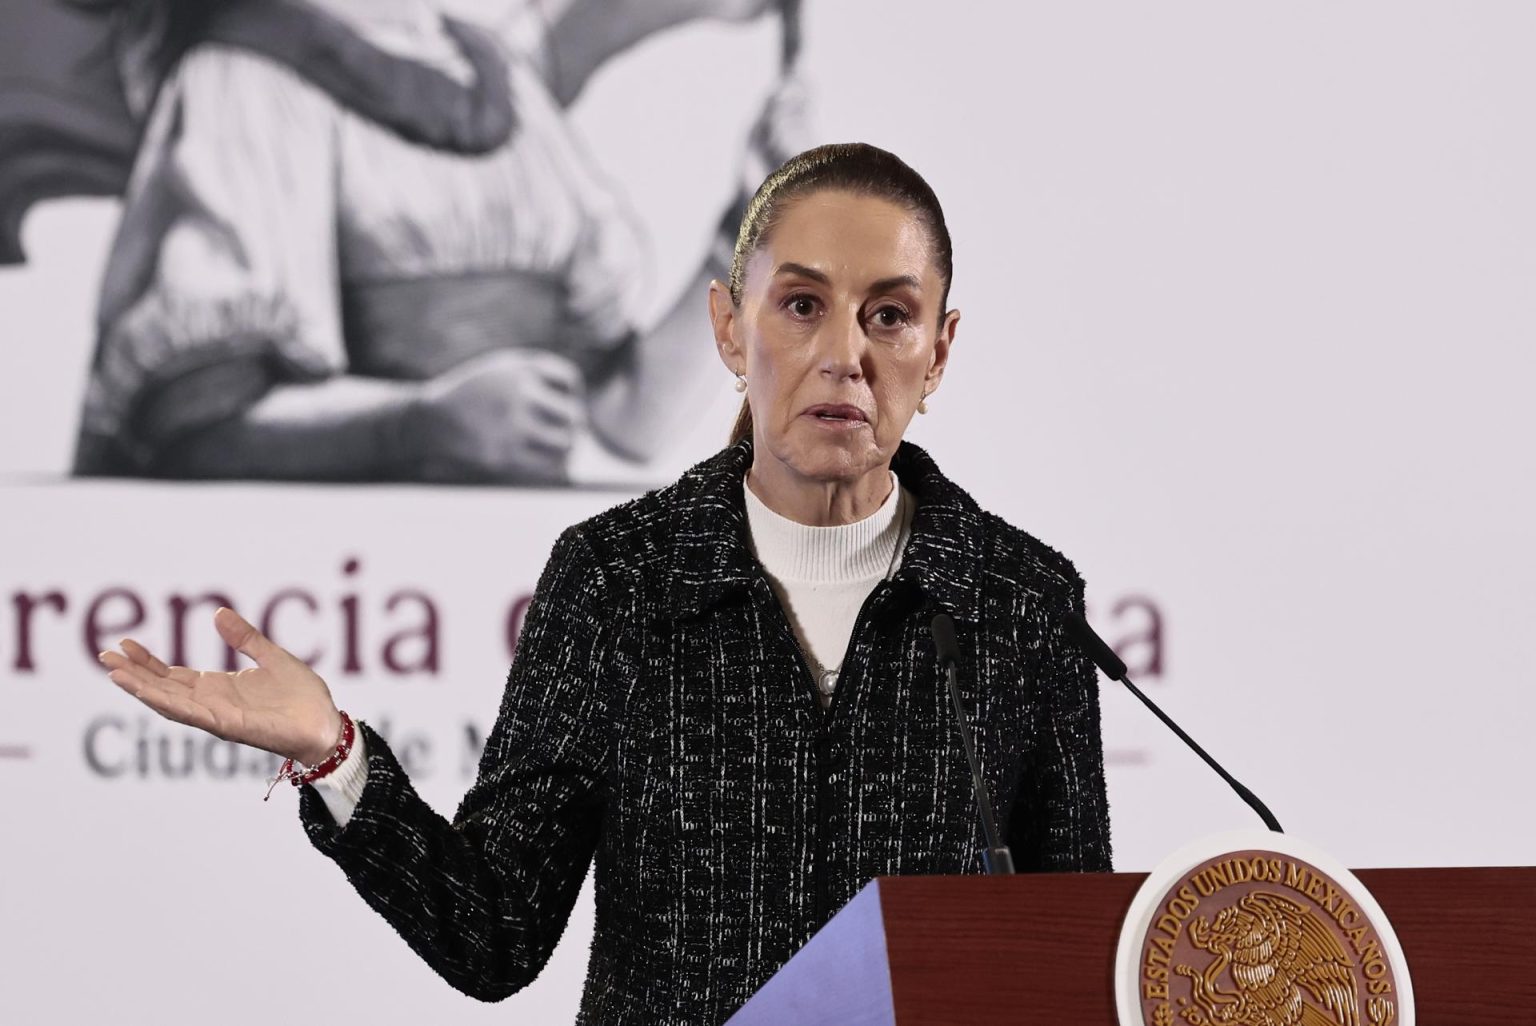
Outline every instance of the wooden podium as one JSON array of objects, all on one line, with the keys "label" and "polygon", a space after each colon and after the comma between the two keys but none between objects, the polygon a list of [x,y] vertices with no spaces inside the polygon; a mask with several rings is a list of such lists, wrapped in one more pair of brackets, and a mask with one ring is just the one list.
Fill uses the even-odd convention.
[{"label": "wooden podium", "polygon": [[[888,877],[869,883],[728,1022],[733,1026],[876,1026],[880,1024],[951,1026],[976,1023],[1115,1024],[1114,959],[1122,919],[1146,874],[1033,874],[1008,877]],[[1499,1026],[1536,1023],[1536,868],[1384,869],[1355,871],[1389,918],[1408,962],[1420,1026]]]}]

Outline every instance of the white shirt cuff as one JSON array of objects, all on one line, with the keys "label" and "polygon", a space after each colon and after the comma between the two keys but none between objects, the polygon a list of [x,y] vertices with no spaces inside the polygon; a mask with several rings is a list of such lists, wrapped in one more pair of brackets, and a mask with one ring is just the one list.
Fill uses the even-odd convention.
[{"label": "white shirt cuff", "polygon": [[363,734],[358,730],[352,749],[344,760],[327,775],[314,781],[314,786],[340,829],[346,826],[361,798],[367,779],[367,756]]}]

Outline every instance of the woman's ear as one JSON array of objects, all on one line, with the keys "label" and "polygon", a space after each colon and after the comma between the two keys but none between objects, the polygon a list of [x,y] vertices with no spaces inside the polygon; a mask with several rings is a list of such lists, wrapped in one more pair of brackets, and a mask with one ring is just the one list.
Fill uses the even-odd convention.
[{"label": "woman's ear", "polygon": [[960,317],[960,311],[952,309],[945,314],[942,320],[936,337],[933,351],[925,378],[924,395],[930,394],[938,388],[946,369]]},{"label": "woman's ear", "polygon": [[736,338],[737,310],[727,287],[718,280],[712,280],[709,287],[709,313],[718,354],[726,368],[733,374],[744,374],[746,370],[745,354]]}]

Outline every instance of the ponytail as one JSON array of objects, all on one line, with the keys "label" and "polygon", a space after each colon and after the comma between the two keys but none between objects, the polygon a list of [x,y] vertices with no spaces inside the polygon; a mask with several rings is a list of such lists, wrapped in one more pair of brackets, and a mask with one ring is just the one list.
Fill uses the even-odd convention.
[{"label": "ponytail", "polygon": [[732,428],[728,444],[733,446],[753,436],[753,423],[750,405],[747,399],[744,397]]}]

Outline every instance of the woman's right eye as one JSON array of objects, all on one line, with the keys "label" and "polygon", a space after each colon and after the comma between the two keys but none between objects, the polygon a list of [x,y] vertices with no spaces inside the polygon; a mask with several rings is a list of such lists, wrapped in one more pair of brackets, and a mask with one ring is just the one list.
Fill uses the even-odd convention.
[{"label": "woman's right eye", "polygon": [[815,297],[805,294],[796,294],[787,298],[784,303],[784,308],[795,317],[806,318],[813,316],[817,309]]}]

